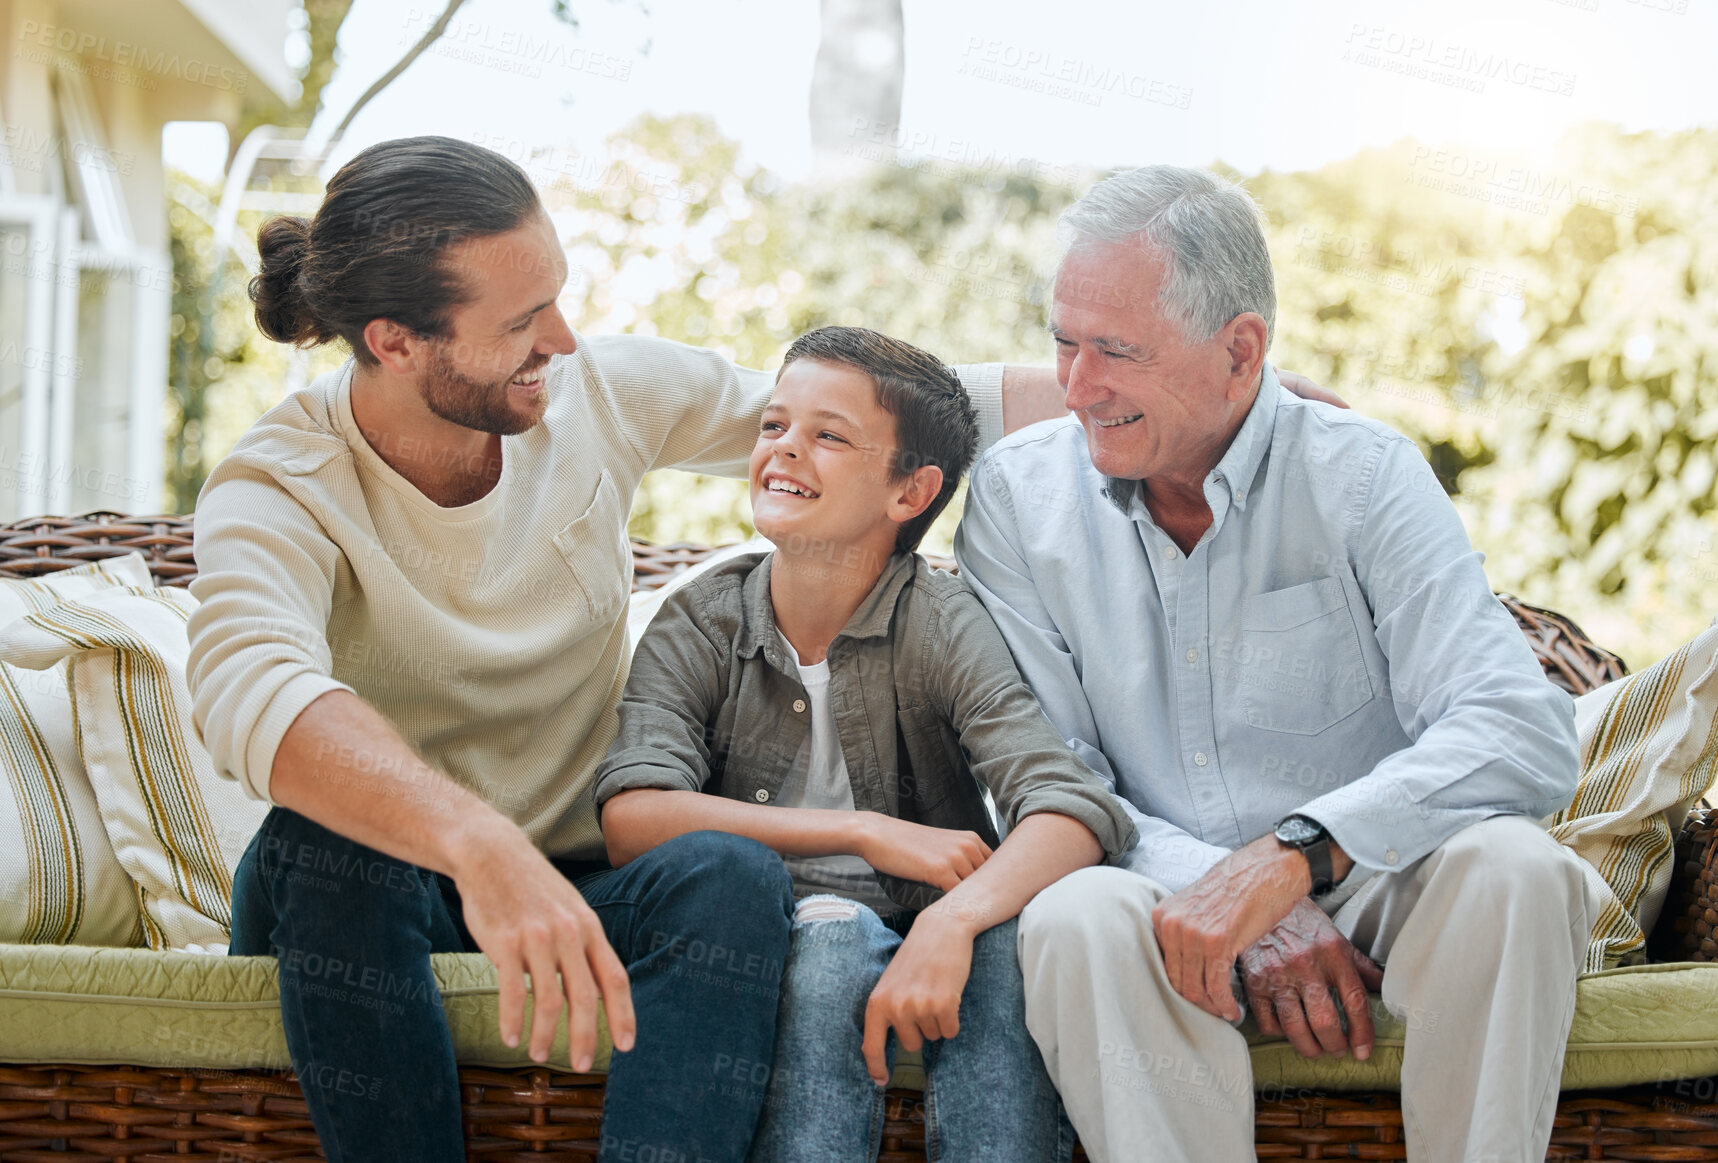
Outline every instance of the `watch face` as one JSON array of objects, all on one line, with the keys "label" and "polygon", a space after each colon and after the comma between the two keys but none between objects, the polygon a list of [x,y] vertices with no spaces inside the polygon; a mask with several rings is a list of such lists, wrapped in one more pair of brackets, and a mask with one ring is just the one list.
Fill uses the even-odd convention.
[{"label": "watch face", "polygon": [[1279,824],[1275,833],[1278,839],[1284,843],[1296,846],[1304,846],[1315,842],[1323,833],[1323,829],[1313,822],[1302,817],[1289,817]]}]

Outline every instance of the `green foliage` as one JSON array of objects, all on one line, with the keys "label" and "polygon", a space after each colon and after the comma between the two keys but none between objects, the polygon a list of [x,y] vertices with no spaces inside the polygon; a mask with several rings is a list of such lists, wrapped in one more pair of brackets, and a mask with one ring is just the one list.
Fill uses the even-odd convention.
[{"label": "green foliage", "polygon": [[1713,358],[1718,312],[1718,134],[1632,135],[1594,126],[1568,141],[1550,163],[1503,168],[1477,182],[1456,179],[1461,163],[1408,143],[1307,174],[1263,175],[1248,183],[1268,211],[1279,284],[1279,331],[1273,359],[1345,392],[1354,405],[1417,438],[1453,494],[1494,585],[1567,612],[1633,664],[1648,663],[1699,632],[1718,609],[1718,555],[1714,554],[1713,484],[1718,445],[1718,368]]},{"label": "green foliage", "polygon": [[231,136],[232,146],[235,150],[253,128],[264,124],[308,128],[321,108],[321,96],[335,70],[338,33],[352,5],[352,0],[302,0],[311,57],[299,78],[300,90],[296,101],[289,105],[282,104],[262,86],[253,86],[249,99]]},{"label": "green foliage", "polygon": [[173,175],[168,215],[173,272],[169,359],[167,484],[173,512],[191,512],[208,469],[206,458],[211,407],[219,409],[222,403],[210,397],[230,369],[242,364],[254,353],[244,319],[234,320],[239,301],[230,292],[232,282],[243,286],[243,266],[229,256],[226,271],[215,270],[212,227],[185,203],[208,204],[220,192],[180,172]]},{"label": "green foliage", "polygon": [[[177,170],[169,175],[169,221],[173,276],[167,416],[167,484],[172,512],[191,513],[206,475],[262,413],[282,398],[297,360],[297,374],[305,379],[338,366],[346,354],[332,347],[296,354],[262,336],[256,329],[246,291],[249,275],[242,261],[231,251],[217,268],[210,220],[219,190]],[[254,238],[263,218],[248,211],[240,216],[240,229]]]},{"label": "green foliage", "polygon": [[[1718,313],[1718,133],[1634,136],[1596,126],[1540,164],[1452,155],[1408,142],[1307,173],[1259,175],[1245,181],[1266,211],[1280,297],[1273,359],[1345,393],[1354,405],[1415,437],[1451,492],[1497,586],[1570,613],[1636,664],[1652,660],[1698,632],[1718,606],[1713,488],[1718,469],[1718,390],[1711,344]],[[615,143],[615,161],[593,192],[571,196],[589,243],[575,260],[586,274],[584,328],[644,331],[718,348],[752,366],[771,366],[794,334],[829,321],[869,325],[926,346],[949,360],[1049,361],[1043,334],[1045,266],[1054,260],[1053,221],[1087,182],[945,165],[884,166],[835,186],[778,188],[765,173],[734,174],[734,147],[702,119],[646,120]],[[750,531],[742,487],[668,472],[647,479],[634,511],[633,532],[651,539],[729,539]],[[947,548],[959,503],[933,529],[927,548]]]}]

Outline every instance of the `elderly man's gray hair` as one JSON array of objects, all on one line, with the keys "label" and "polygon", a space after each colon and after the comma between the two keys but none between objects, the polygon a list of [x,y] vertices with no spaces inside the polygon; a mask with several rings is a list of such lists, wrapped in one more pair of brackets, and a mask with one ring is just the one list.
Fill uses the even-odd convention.
[{"label": "elderly man's gray hair", "polygon": [[1061,216],[1060,230],[1069,250],[1092,244],[1143,242],[1152,247],[1166,263],[1166,276],[1159,294],[1159,306],[1191,342],[1204,342],[1240,313],[1251,312],[1261,315],[1267,324],[1267,349],[1274,330],[1275,301],[1274,278],[1257,205],[1243,188],[1207,172],[1165,165],[1150,165],[1103,180]]}]

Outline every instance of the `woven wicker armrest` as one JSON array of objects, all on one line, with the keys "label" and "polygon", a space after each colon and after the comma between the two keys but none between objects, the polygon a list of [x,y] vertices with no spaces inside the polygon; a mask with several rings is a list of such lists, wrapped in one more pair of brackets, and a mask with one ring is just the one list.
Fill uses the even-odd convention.
[{"label": "woven wicker armrest", "polygon": [[1528,604],[1508,594],[1498,594],[1499,598],[1511,613],[1527,638],[1548,678],[1574,696],[1584,694],[1628,674],[1626,668],[1618,656],[1594,643],[1572,620],[1556,612]]},{"label": "woven wicker armrest", "polygon": [[1657,924],[1648,941],[1648,958],[1655,962],[1691,961],[1706,962],[1718,961],[1718,842],[1718,809],[1703,801],[1693,809],[1681,825],[1675,843],[1673,877]]}]

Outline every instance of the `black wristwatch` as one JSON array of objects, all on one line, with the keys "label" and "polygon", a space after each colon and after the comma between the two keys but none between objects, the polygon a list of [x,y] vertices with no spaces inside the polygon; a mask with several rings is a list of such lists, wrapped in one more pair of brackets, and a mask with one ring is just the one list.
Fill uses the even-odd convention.
[{"label": "black wristwatch", "polygon": [[1305,816],[1289,815],[1276,825],[1275,838],[1283,845],[1300,850],[1308,861],[1312,878],[1311,896],[1316,899],[1329,893],[1336,885],[1330,848],[1330,836],[1323,826]]}]

